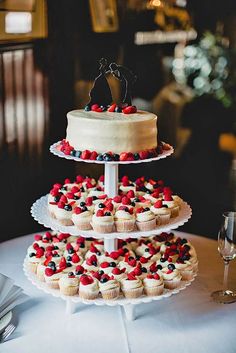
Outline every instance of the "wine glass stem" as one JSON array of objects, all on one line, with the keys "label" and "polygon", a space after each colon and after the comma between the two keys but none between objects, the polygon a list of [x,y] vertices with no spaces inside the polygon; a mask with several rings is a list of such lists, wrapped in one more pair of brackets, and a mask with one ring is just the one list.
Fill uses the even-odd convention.
[{"label": "wine glass stem", "polygon": [[225,266],[224,267],[224,272],[223,287],[223,291],[227,291],[228,287],[228,277],[229,265],[229,261],[224,261]]}]

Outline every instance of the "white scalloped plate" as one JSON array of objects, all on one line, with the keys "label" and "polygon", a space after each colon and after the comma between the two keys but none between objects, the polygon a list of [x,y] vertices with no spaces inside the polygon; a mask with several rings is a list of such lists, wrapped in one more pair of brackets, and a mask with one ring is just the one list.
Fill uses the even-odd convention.
[{"label": "white scalloped plate", "polygon": [[105,300],[101,297],[93,300],[86,300],[79,297],[78,295],[74,296],[66,296],[61,294],[59,290],[49,288],[45,282],[42,282],[37,279],[36,275],[30,272],[27,267],[27,258],[24,259],[23,268],[24,272],[29,281],[39,289],[52,296],[61,298],[64,300],[70,300],[75,303],[81,302],[85,304],[106,305],[112,306],[121,305],[146,303],[148,303],[154,300],[160,300],[171,296],[172,295],[176,294],[185,289],[194,281],[197,275],[196,273],[191,281],[181,281],[181,285],[177,289],[173,290],[164,289],[164,293],[162,295],[149,297],[144,295],[138,298],[132,299],[127,299],[121,296],[119,299],[108,301],[110,300]]},{"label": "white scalloped plate", "polygon": [[181,209],[178,217],[172,218],[168,224],[163,226],[157,226],[155,230],[147,231],[148,232],[140,231],[134,231],[127,233],[120,233],[116,232],[104,234],[97,233],[92,230],[86,231],[82,231],[78,230],[75,226],[65,226],[60,224],[57,220],[52,218],[49,213],[47,204],[48,196],[47,194],[39,199],[32,205],[31,212],[33,218],[41,224],[48,228],[50,228],[55,231],[58,231],[64,233],[68,233],[75,236],[93,237],[98,239],[102,238],[113,239],[117,238],[122,239],[129,237],[134,238],[138,238],[144,236],[148,236],[155,235],[159,234],[163,232],[167,232],[177,228],[187,222],[192,215],[192,211],[189,205],[185,201],[181,205]]},{"label": "white scalloped plate", "polygon": [[58,149],[59,144],[60,146],[61,141],[59,141],[50,146],[50,152],[55,155],[59,157],[80,162],[90,163],[103,164],[122,164],[120,165],[126,164],[130,164],[145,163],[159,160],[167,157],[171,155],[174,151],[173,147],[172,146],[170,150],[166,150],[161,154],[156,157],[142,160],[128,161],[113,161],[105,162],[107,161],[88,160],[84,160],[80,158],[69,155],[66,155]]}]

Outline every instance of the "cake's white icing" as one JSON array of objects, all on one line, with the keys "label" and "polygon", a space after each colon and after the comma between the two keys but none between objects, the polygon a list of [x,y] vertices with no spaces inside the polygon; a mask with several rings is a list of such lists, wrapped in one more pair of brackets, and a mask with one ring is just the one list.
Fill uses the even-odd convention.
[{"label": "cake's white icing", "polygon": [[139,111],[134,114],[129,114],[106,112],[99,113],[93,111],[75,110],[67,113],[68,124],[67,126],[66,139],[74,149],[82,151],[87,149],[91,151],[95,151],[101,153],[110,151],[114,153],[129,152],[138,152],[144,150],[152,149],[157,147],[157,116],[151,113],[143,111]]}]

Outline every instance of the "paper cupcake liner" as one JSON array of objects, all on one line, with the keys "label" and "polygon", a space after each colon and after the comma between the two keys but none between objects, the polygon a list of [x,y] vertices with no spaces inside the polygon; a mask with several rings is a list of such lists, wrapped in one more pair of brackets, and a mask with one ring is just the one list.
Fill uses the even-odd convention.
[{"label": "paper cupcake liner", "polygon": [[49,287],[53,289],[59,289],[59,280],[54,280],[47,282],[46,280],[46,282]]},{"label": "paper cupcake liner", "polygon": [[77,227],[75,228],[78,228],[80,230],[91,230],[92,228],[91,224],[89,223],[91,222],[77,222],[73,224]]},{"label": "paper cupcake liner", "polygon": [[56,217],[54,213],[55,212],[50,211],[49,213],[51,217],[51,218],[56,219]]},{"label": "paper cupcake liner", "polygon": [[144,293],[148,296],[157,296],[162,294],[164,289],[164,284],[163,284],[161,285],[160,285],[156,287],[148,287],[144,286]]},{"label": "paper cupcake liner", "polygon": [[74,225],[73,221],[70,219],[57,219],[59,223],[65,226],[69,226]]},{"label": "paper cupcake liner", "polygon": [[136,221],[137,228],[141,231],[148,231],[152,230],[156,228],[156,219],[154,218],[155,219],[144,222],[140,222]]},{"label": "paper cupcake liner", "polygon": [[139,287],[137,288],[126,290],[122,289],[122,291],[125,297],[128,298],[137,298],[141,296],[143,292],[143,287]]},{"label": "paper cupcake liner", "polygon": [[111,233],[113,231],[114,225],[113,223],[107,224],[100,224],[92,223],[93,230],[96,232],[101,233]]},{"label": "paper cupcake liner", "polygon": [[168,215],[158,215],[158,224],[161,225],[168,224],[170,220],[170,214]]},{"label": "paper cupcake liner", "polygon": [[171,212],[171,218],[175,218],[175,217],[179,216],[179,206],[176,206],[178,207],[170,208]]},{"label": "paper cupcake liner", "polygon": [[78,292],[78,287],[74,286],[70,286],[66,287],[64,286],[60,286],[60,292],[65,295],[69,296],[73,296],[77,294]]},{"label": "paper cupcake liner", "polygon": [[116,288],[114,288],[109,290],[101,291],[101,292],[103,299],[107,300],[111,300],[116,299],[119,297],[120,293],[120,288],[118,287]]},{"label": "paper cupcake liner", "polygon": [[36,274],[38,265],[38,263],[28,262],[28,267],[29,271],[35,274]]},{"label": "paper cupcake liner", "polygon": [[164,287],[168,289],[172,289],[170,290],[178,288],[180,286],[181,280],[179,279],[174,279],[172,280],[164,280]]},{"label": "paper cupcake liner", "polygon": [[191,264],[193,269],[193,271],[195,274],[198,270],[198,262],[197,262],[193,264]]},{"label": "paper cupcake liner", "polygon": [[193,279],[193,274],[194,274],[192,270],[180,270],[180,273],[182,277],[182,280],[187,281],[189,281]]},{"label": "paper cupcake liner", "polygon": [[135,222],[134,220],[125,220],[121,221],[115,221],[116,231],[119,232],[130,232],[134,230]]},{"label": "paper cupcake liner", "polygon": [[100,292],[91,292],[81,291],[81,288],[79,291],[79,295],[81,298],[90,300],[95,299],[98,297],[98,293]]}]

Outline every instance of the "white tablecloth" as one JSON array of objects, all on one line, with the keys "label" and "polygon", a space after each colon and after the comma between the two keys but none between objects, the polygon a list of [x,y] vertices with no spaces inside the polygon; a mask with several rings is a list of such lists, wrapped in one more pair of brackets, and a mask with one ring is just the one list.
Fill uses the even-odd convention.
[{"label": "white tablecloth", "polygon": [[[217,242],[206,238],[183,233],[179,235],[189,238],[196,248],[199,259],[199,272],[198,276],[191,286],[178,294],[166,299],[136,306],[136,321],[127,321],[123,312],[120,307],[111,307],[77,304],[76,313],[70,316],[65,314],[65,301],[43,293],[31,284],[24,275],[22,265],[26,250],[32,241],[32,235],[22,237],[0,244],[0,271],[15,280],[16,284],[23,287],[26,293],[30,295],[31,299],[14,310],[15,315],[18,319],[18,326],[10,341],[0,345],[0,353],[45,353],[49,352],[64,353],[92,353],[126,353],[130,352],[141,353],[180,353],[236,353],[236,303],[226,305],[214,303],[210,297],[210,292],[221,288],[223,273],[223,263],[217,252]],[[236,289],[236,263],[232,262],[230,272],[230,287]]]}]

